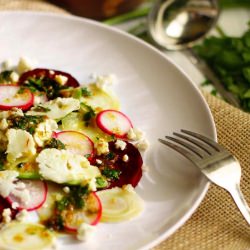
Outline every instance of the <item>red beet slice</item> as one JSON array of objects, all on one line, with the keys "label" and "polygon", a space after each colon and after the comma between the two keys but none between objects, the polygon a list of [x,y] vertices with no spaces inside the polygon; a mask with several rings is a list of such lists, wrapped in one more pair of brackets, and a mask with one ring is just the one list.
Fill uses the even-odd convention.
[{"label": "red beet slice", "polygon": [[30,71],[28,71],[22,74],[19,80],[19,83],[20,85],[24,83],[29,77],[38,78],[43,77],[47,77],[54,80],[56,76],[57,75],[61,75],[67,77],[68,79],[65,85],[65,86],[72,87],[77,87],[80,85],[78,81],[71,75],[65,72],[56,70],[40,68],[37,68]]},{"label": "red beet slice", "polygon": [[[136,187],[142,176],[142,169],[143,161],[141,155],[139,151],[132,143],[126,142],[126,147],[123,151],[119,148],[116,149],[115,142],[109,142],[110,153],[106,155],[99,156],[98,159],[102,160],[102,164],[99,167],[101,171],[106,168],[110,169],[114,169],[120,171],[119,179],[110,179],[108,188],[117,187],[115,186],[121,187],[124,185],[130,184],[134,187]],[[128,156],[128,161],[125,162],[123,159],[124,154]]]}]

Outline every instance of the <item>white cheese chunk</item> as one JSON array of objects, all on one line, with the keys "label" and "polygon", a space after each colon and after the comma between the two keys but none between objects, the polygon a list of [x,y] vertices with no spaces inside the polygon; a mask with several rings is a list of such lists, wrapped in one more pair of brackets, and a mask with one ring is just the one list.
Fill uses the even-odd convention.
[{"label": "white cheese chunk", "polygon": [[107,142],[102,138],[100,138],[95,144],[96,152],[97,150],[97,155],[105,154],[109,152],[109,147],[108,142]]},{"label": "white cheese chunk", "polygon": [[55,81],[56,81],[61,85],[63,86],[64,85],[67,83],[68,79],[66,76],[60,75],[56,75],[55,77]]},{"label": "white cheese chunk", "polygon": [[57,122],[51,119],[46,119],[45,121],[39,124],[38,125],[36,129],[33,137],[38,146],[42,147],[44,146],[44,142],[52,137],[53,131],[55,131],[58,127]]},{"label": "white cheese chunk", "polygon": [[26,57],[21,57],[19,60],[17,68],[18,73],[21,74],[34,68],[35,63],[30,58]]},{"label": "white cheese chunk", "polygon": [[117,149],[119,149],[123,151],[125,149],[127,144],[125,143],[127,142],[118,139],[115,143],[116,150]]},{"label": "white cheese chunk", "polygon": [[147,150],[148,146],[149,148],[149,143],[147,139],[143,139],[141,140],[134,145],[141,151],[143,151]]},{"label": "white cheese chunk", "polygon": [[122,159],[124,162],[128,162],[129,158],[127,154],[126,154],[124,155],[123,155]]},{"label": "white cheese chunk", "polygon": [[60,119],[64,117],[70,113],[76,110],[79,110],[80,108],[80,104],[79,100],[72,98],[61,98],[59,97],[55,99],[44,103],[43,102],[42,106],[49,109],[49,111],[45,112],[34,111],[35,107],[31,109],[31,110],[27,112],[27,115],[38,115],[47,116],[48,118],[55,119]]},{"label": "white cheese chunk", "polygon": [[25,131],[20,129],[9,129],[7,132],[8,143],[7,148],[7,159],[9,162],[13,162],[17,159],[21,157],[26,157],[34,155],[36,152],[35,143],[33,138],[32,135]]},{"label": "white cheese chunk", "polygon": [[8,127],[8,123],[6,118],[4,118],[0,120],[0,130],[6,130]]},{"label": "white cheese chunk", "polygon": [[36,159],[39,167],[39,171],[41,175],[42,175],[44,179],[53,181],[57,183],[74,183],[74,182],[87,184],[89,182],[95,177],[100,176],[100,172],[98,168],[94,166],[91,166],[89,162],[85,157],[80,155],[74,154],[66,150],[60,150],[53,148],[47,149],[42,150]]},{"label": "white cheese chunk", "polygon": [[93,78],[95,82],[95,86],[100,89],[102,90],[106,90],[112,86],[113,86],[113,85],[116,81],[116,76],[112,74],[106,75],[99,75],[93,74],[92,73],[91,78]]},{"label": "white cheese chunk", "polygon": [[11,220],[11,213],[12,215],[10,208],[5,208],[2,213],[3,221],[5,223],[9,223]]},{"label": "white cheese chunk", "polygon": [[19,78],[19,75],[14,71],[10,74],[10,78],[12,82],[18,82]]},{"label": "white cheese chunk", "polygon": [[94,232],[95,226],[90,225],[86,223],[83,223],[78,227],[77,232],[77,239],[81,241],[86,241],[92,236]]},{"label": "white cheese chunk", "polygon": [[16,186],[15,181],[17,181],[17,179],[18,175],[19,175],[17,171],[9,170],[3,170],[5,171],[0,171],[0,195],[5,198],[5,197],[9,196],[10,193],[14,190]]},{"label": "white cheese chunk", "polygon": [[134,141],[143,139],[144,135],[144,133],[140,130],[137,128],[130,128],[127,134],[127,138],[130,140],[134,140]]}]

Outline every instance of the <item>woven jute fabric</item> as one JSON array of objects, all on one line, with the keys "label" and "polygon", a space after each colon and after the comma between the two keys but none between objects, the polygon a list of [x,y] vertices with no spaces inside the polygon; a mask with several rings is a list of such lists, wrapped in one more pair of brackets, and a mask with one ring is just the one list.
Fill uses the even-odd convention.
[{"label": "woven jute fabric", "polygon": [[[167,239],[153,249],[155,250],[233,250],[250,250],[250,228],[242,217],[228,193],[215,185],[211,185],[205,198],[197,210],[185,224],[180,229]],[[215,121],[219,142],[235,155],[240,161],[242,168],[242,176],[241,187],[247,201],[250,205],[250,115],[232,107],[223,101],[204,92],[203,94],[212,112]],[[0,10],[27,10],[48,11],[66,14],[68,12],[43,0],[0,0]]]}]

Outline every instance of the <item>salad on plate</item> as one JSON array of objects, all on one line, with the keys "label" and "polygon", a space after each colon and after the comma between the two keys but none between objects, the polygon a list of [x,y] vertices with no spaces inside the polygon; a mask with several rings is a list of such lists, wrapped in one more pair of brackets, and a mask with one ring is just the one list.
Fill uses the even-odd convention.
[{"label": "salad on plate", "polygon": [[120,223],[132,219],[143,211],[144,203],[134,189],[140,181],[143,171],[143,164],[142,153],[147,149],[149,145],[144,133],[133,125],[129,117],[120,110],[119,100],[112,90],[114,76],[110,75],[102,76],[94,76],[91,82],[87,84],[80,84],[71,74],[58,70],[32,67],[27,59],[21,58],[15,68],[6,61],[0,74],[0,224],[0,249],[52,249],[55,245],[55,239],[65,234],[80,241],[86,241],[93,233],[98,223]]}]

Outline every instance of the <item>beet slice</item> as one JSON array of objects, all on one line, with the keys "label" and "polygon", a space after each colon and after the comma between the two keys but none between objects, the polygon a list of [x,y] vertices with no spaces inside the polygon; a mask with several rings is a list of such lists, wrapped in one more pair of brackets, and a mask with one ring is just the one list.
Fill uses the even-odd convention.
[{"label": "beet slice", "polygon": [[61,71],[50,69],[41,68],[37,68],[30,71],[28,71],[22,74],[19,80],[19,84],[22,85],[27,79],[31,77],[36,78],[47,77],[47,78],[55,80],[56,75],[61,75],[67,77],[68,79],[65,85],[65,86],[72,87],[77,87],[80,85],[78,81],[71,75],[68,73]]},{"label": "beet slice", "polygon": [[[112,179],[108,178],[109,184],[107,188],[117,187],[121,187],[124,185],[130,184],[134,187],[136,187],[142,176],[142,169],[143,161],[141,155],[139,151],[132,143],[126,142],[126,147],[123,151],[119,148],[116,148],[115,142],[111,141],[113,142],[109,142],[109,148],[110,152],[105,155],[98,156],[97,158],[103,162],[98,166],[102,173],[106,169],[111,169],[118,170],[120,173],[118,179]],[[123,159],[124,154],[128,156],[128,161],[125,162]]]}]

